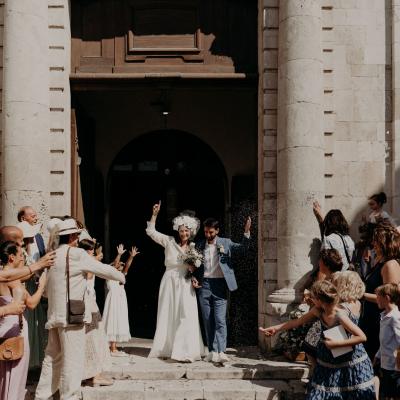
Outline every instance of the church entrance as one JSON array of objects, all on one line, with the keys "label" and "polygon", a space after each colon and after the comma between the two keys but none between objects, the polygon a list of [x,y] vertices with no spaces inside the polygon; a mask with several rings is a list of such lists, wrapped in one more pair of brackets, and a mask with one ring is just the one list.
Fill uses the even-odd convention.
[{"label": "church entrance", "polygon": [[140,255],[135,259],[125,287],[128,297],[132,336],[152,338],[155,332],[159,283],[164,272],[164,259],[163,248],[155,243],[145,235],[146,222],[151,216],[152,205],[161,200],[162,207],[157,222],[157,230],[173,236],[171,220],[183,210],[191,210],[196,212],[196,216],[202,220],[209,216],[214,216],[224,223],[225,219],[227,185],[226,174],[223,166],[213,150],[201,140],[185,132],[170,130],[163,130],[145,134],[127,144],[116,157],[110,170],[108,179],[109,183],[108,189],[109,203],[108,229],[111,253],[115,253],[116,246],[122,242],[128,248],[134,244],[140,249]]}]

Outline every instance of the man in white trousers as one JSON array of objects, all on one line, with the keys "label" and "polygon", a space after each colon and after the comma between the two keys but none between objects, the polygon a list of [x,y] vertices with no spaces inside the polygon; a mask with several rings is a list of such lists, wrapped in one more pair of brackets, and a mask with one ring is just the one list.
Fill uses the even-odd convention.
[{"label": "man in white trousers", "polygon": [[78,400],[85,361],[85,332],[84,325],[72,325],[68,323],[67,298],[67,287],[66,266],[67,252],[69,248],[70,300],[83,300],[86,284],[85,273],[90,272],[105,279],[115,280],[125,284],[125,276],[116,269],[109,265],[103,264],[87,254],[84,250],[77,247],[80,230],[77,226],[76,221],[71,218],[57,223],[59,242],[56,251],[56,261],[54,267],[49,271],[47,283],[48,311],[48,320],[46,327],[49,331],[48,343],[46,349],[40,378],[35,395],[35,400],[48,400],[59,389],[60,400]]}]

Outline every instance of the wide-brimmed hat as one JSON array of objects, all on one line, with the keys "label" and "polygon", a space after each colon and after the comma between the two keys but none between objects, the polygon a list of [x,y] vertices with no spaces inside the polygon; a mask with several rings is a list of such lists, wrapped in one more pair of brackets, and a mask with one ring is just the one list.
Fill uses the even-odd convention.
[{"label": "wide-brimmed hat", "polygon": [[28,223],[27,221],[23,221],[19,223],[18,222],[17,227],[22,230],[24,239],[33,238],[38,233],[36,228]]},{"label": "wide-brimmed hat", "polygon": [[76,233],[80,233],[82,230],[78,228],[77,224],[75,220],[71,218],[58,222],[57,226],[58,230],[57,232],[59,236],[71,234]]}]

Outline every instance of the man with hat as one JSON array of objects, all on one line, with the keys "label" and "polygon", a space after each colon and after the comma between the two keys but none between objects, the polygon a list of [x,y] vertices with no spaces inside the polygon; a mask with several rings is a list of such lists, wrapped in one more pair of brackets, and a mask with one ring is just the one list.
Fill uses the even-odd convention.
[{"label": "man with hat", "polygon": [[[39,382],[36,391],[35,400],[46,400],[52,397],[55,392],[59,390],[60,400],[74,400],[79,398],[80,387],[83,374],[85,351],[85,331],[84,324],[70,324],[68,316],[68,300],[83,300],[86,284],[85,274],[89,272],[106,279],[118,281],[125,284],[125,278],[123,274],[114,268],[98,261],[84,250],[77,247],[78,240],[81,230],[74,219],[70,218],[59,222],[56,226],[56,234],[54,240],[59,243],[56,252],[56,261],[54,266],[48,273],[47,291],[48,301],[48,321],[45,326],[49,331],[49,336]],[[70,292],[68,298],[67,279],[67,270],[69,264],[69,280]]]}]

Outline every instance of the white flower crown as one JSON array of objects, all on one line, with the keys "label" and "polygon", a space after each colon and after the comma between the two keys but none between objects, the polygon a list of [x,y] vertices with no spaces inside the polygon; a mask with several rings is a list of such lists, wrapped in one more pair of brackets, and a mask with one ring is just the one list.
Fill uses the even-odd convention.
[{"label": "white flower crown", "polygon": [[188,228],[193,233],[191,234],[196,235],[198,230],[200,226],[200,220],[194,217],[193,217],[186,215],[182,215],[175,217],[173,220],[173,230],[178,231],[180,226],[184,226]]}]

